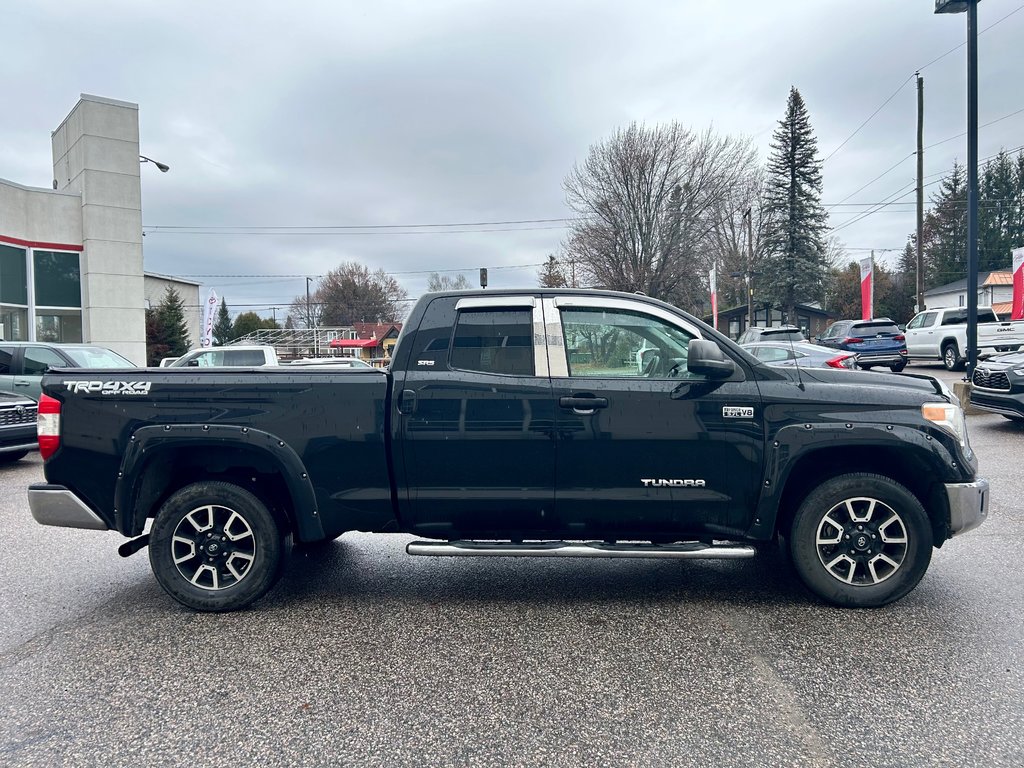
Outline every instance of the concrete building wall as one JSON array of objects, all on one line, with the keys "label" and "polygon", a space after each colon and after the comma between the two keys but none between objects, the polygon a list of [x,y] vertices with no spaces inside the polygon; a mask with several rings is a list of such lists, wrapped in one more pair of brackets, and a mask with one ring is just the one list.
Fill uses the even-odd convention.
[{"label": "concrete building wall", "polygon": [[82,329],[85,340],[111,348],[141,365],[146,360],[138,115],[136,104],[83,94],[79,102],[52,135],[53,171],[58,191],[80,195],[82,310]]},{"label": "concrete building wall", "polygon": [[147,273],[144,277],[144,285],[145,303],[148,308],[155,308],[163,301],[167,288],[174,288],[185,303],[185,315],[189,331],[189,340],[190,348],[198,348],[201,332],[202,304],[200,293],[200,285],[192,282],[166,276]]},{"label": "concrete building wall", "polygon": [[0,234],[30,242],[41,242],[76,244],[81,244],[82,222],[80,197],[73,193],[56,193],[52,190],[23,186],[0,178]]}]

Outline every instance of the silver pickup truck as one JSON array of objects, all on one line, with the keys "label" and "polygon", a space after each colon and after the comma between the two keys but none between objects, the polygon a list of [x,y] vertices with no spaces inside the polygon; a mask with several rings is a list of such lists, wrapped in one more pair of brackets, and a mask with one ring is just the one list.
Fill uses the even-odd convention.
[{"label": "silver pickup truck", "polygon": [[[908,358],[914,360],[941,360],[950,371],[963,369],[967,353],[967,310],[963,306],[926,310],[919,313],[908,323],[905,333]],[[987,353],[1014,351],[1024,344],[1024,321],[1001,321],[991,307],[978,307],[978,352]]]}]

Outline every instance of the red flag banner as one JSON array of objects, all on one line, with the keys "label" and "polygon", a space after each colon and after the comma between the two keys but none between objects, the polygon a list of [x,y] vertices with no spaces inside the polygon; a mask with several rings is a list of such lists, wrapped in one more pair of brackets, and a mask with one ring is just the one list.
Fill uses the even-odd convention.
[{"label": "red flag banner", "polygon": [[1012,308],[1011,320],[1020,320],[1024,319],[1024,248],[1013,249],[1012,255],[1013,275],[1013,285]]},{"label": "red flag banner", "polygon": [[716,272],[713,268],[710,272],[709,282],[710,280],[710,294],[712,310],[713,326],[717,331],[718,327],[717,289],[716,280]]},{"label": "red flag banner", "polygon": [[873,316],[873,289],[872,285],[873,277],[873,257],[869,257],[860,260],[861,291],[862,307],[862,320],[870,320]]}]

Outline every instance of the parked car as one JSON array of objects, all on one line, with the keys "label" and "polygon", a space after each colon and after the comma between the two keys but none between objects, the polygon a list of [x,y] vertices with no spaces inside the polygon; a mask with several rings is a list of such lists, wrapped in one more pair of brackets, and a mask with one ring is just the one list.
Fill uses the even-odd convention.
[{"label": "parked car", "polygon": [[736,342],[742,345],[759,341],[788,341],[801,342],[807,340],[801,329],[790,325],[781,325],[783,326],[761,327],[756,326],[748,327]]},{"label": "parked car", "polygon": [[2,341],[0,345],[0,391],[15,392],[37,400],[41,394],[40,382],[45,371],[49,368],[137,368],[135,364],[118,354],[106,348],[85,344]]},{"label": "parked car", "polygon": [[[886,377],[855,371],[769,367],[692,316],[649,297],[615,292],[545,289],[432,292],[420,298],[404,326],[390,369],[329,376],[312,368],[265,367],[252,370],[153,368],[131,372],[47,376],[40,405],[39,438],[46,482],[30,486],[29,507],[39,524],[117,531],[129,538],[118,550],[124,557],[147,547],[154,576],[169,596],[198,611],[242,609],[267,592],[281,573],[286,542],[330,541],[348,531],[415,534],[434,541],[408,541],[409,555],[470,557],[744,558],[782,538],[805,585],[828,602],[850,607],[880,606],[907,595],[924,575],[934,548],[985,521],[990,496],[988,481],[979,477],[960,403],[943,383],[928,377]],[[634,352],[652,348],[656,351],[639,371]],[[109,537],[96,537],[96,550],[109,547]]]},{"label": "parked car", "polygon": [[876,366],[887,366],[893,372],[901,372],[907,364],[907,350],[905,336],[896,324],[889,318],[877,318],[869,320],[840,320],[831,325],[817,340],[818,344],[835,349],[857,353],[857,366],[866,370]]},{"label": "parked car", "polygon": [[337,369],[373,369],[373,366],[362,360],[350,357],[330,357],[326,358],[308,358],[291,361],[286,363],[288,367],[300,366],[304,367],[306,366],[327,367]]},{"label": "parked car", "polygon": [[9,392],[0,392],[0,464],[9,464],[17,461],[38,448],[36,423],[37,419],[37,402],[26,396]]},{"label": "parked car", "polygon": [[[254,367],[279,365],[279,361],[274,348],[266,345],[258,345],[248,346],[238,345],[236,346],[199,348],[191,351],[172,362],[168,363],[166,367]],[[160,367],[165,367],[162,359]]]},{"label": "parked car", "polygon": [[838,352],[831,348],[805,342],[787,342],[773,341],[769,342],[759,342],[741,345],[756,357],[769,365],[788,367],[825,367],[850,370],[856,367],[857,355],[849,352]]},{"label": "parked car", "polygon": [[973,373],[970,400],[972,406],[1000,414],[1013,421],[1024,422],[1024,352],[1012,352],[993,357],[978,364]]},{"label": "parked car", "polygon": [[[961,307],[927,310],[919,313],[907,324],[906,339],[909,359],[941,360],[947,370],[958,370],[964,367],[967,351],[967,309]],[[1014,351],[1024,343],[1024,321],[1001,321],[991,307],[977,307],[977,349],[983,353]]]}]

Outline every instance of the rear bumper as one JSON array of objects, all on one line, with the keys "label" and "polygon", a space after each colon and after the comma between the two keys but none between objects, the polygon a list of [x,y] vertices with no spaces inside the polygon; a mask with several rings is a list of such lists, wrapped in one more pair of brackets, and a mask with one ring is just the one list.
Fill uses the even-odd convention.
[{"label": "rear bumper", "polygon": [[949,525],[950,535],[954,536],[973,529],[981,525],[987,518],[989,507],[989,482],[984,478],[979,478],[973,483],[946,484],[945,488],[949,504]]},{"label": "rear bumper", "polygon": [[70,490],[60,485],[41,484],[30,486],[28,492],[29,507],[34,518],[41,525],[99,530],[108,530],[109,526]]},{"label": "rear bumper", "polygon": [[866,365],[893,365],[907,362],[907,356],[897,351],[892,352],[872,353],[855,353],[857,356],[857,364],[860,368]]}]

